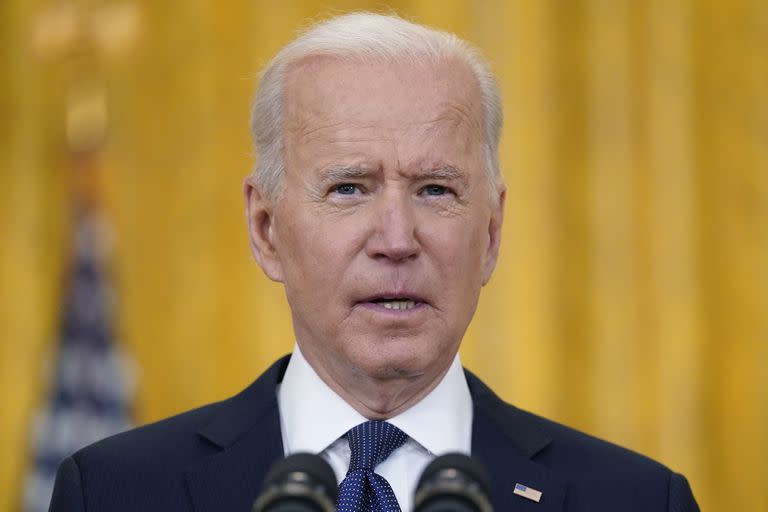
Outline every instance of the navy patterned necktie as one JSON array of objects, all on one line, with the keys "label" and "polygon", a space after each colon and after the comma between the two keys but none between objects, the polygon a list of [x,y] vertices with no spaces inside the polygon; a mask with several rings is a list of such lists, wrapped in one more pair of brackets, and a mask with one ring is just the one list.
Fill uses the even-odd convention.
[{"label": "navy patterned necktie", "polygon": [[389,482],[380,475],[374,472],[375,467],[387,458],[395,450],[404,444],[408,436],[395,426],[383,421],[369,421],[352,428],[347,434],[351,455],[350,465],[346,476],[340,485],[336,512],[400,512],[401,510]]}]

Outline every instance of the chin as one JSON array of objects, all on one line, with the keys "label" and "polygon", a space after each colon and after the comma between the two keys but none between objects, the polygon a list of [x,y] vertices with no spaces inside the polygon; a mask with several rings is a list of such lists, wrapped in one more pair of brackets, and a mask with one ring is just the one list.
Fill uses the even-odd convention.
[{"label": "chin", "polygon": [[401,350],[391,350],[395,347],[389,347],[382,351],[380,346],[360,354],[353,355],[354,364],[360,371],[369,377],[377,379],[406,379],[417,378],[424,375],[434,368],[439,359],[439,355],[435,354],[431,357],[427,354],[422,354],[413,350],[413,343]]},{"label": "chin", "polygon": [[354,364],[358,371],[369,378],[380,380],[416,378],[425,372],[418,366],[409,361],[405,361],[397,359],[378,359],[372,360],[368,357],[363,360],[354,361]]}]

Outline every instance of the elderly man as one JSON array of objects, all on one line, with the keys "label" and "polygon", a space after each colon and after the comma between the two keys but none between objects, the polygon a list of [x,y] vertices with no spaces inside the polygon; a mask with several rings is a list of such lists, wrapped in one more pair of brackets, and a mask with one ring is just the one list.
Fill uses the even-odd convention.
[{"label": "elderly man", "polygon": [[[447,451],[472,454],[491,474],[490,498],[496,511],[697,511],[686,479],[651,460],[509,406],[460,366],[457,350],[476,307],[481,287],[490,279],[498,255],[505,191],[499,172],[497,151],[501,124],[500,100],[494,80],[477,52],[456,37],[388,16],[354,13],[318,24],[283,49],[265,69],[255,102],[253,127],[260,163],[245,184],[246,213],[253,255],[268,277],[283,284],[292,314],[296,343],[292,356],[279,361],[247,389],[233,398],[98,443],[65,460],[60,470],[51,510],[249,510],[268,467],[283,455],[306,451],[320,454],[331,464],[340,483],[339,510],[411,510],[415,482],[428,462]],[[361,445],[380,455],[361,469]]]}]

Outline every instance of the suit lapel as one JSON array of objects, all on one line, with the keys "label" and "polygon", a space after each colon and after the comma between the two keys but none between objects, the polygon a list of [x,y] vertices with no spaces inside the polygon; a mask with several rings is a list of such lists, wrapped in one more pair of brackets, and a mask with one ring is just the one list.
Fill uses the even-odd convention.
[{"label": "suit lapel", "polygon": [[284,455],[276,390],[276,386],[282,378],[289,358],[285,357],[277,362],[255,382],[241,393],[224,403],[220,412],[198,434],[207,441],[221,448],[220,452],[199,461],[188,467],[184,474],[195,511],[250,510],[255,499],[260,492],[264,476],[274,462]]},{"label": "suit lapel", "polygon": [[[495,511],[558,512],[563,510],[566,489],[566,485],[552,476],[548,468],[530,459],[546,448],[552,440],[542,434],[515,408],[503,402],[475,376],[466,371],[474,406],[472,441],[472,453],[488,470],[491,482],[491,500]],[[541,500],[537,502],[514,493],[516,483],[541,492]]]}]

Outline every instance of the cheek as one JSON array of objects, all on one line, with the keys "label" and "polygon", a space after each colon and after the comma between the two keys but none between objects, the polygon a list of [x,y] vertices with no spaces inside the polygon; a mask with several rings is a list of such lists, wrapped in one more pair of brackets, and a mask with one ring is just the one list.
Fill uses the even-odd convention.
[{"label": "cheek", "polygon": [[285,284],[287,289],[296,287],[316,274],[317,258],[313,251],[307,249],[315,244],[308,239],[315,231],[311,223],[312,219],[299,210],[295,210],[293,214],[286,213],[290,207],[286,207],[276,230],[275,245],[282,265],[286,280]]},{"label": "cheek", "polygon": [[481,272],[485,257],[485,251],[489,242],[487,227],[483,227],[482,222],[467,222],[458,227],[454,225],[433,234],[434,252],[440,263],[446,282],[460,281],[466,284],[478,279],[477,277]]},{"label": "cheek", "polygon": [[[313,282],[315,287],[319,285],[335,285],[342,279],[359,248],[361,236],[358,222],[353,218],[340,219],[310,210],[295,214],[284,227],[280,248],[286,272],[293,285],[306,288]],[[324,288],[323,293],[327,293],[328,288]]]}]

